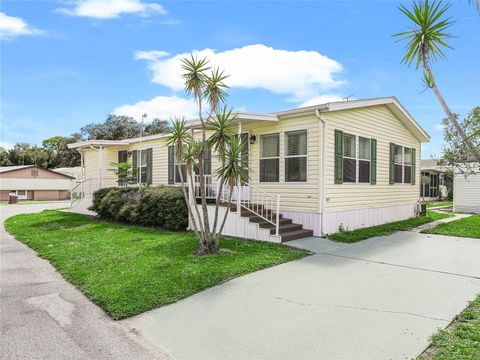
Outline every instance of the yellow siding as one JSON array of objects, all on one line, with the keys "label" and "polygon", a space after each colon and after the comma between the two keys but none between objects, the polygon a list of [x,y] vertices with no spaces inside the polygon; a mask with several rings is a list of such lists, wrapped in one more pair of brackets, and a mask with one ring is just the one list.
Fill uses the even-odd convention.
[{"label": "yellow siding", "polygon": [[[392,205],[411,204],[418,201],[419,195],[421,144],[401,122],[384,106],[376,106],[374,107],[326,113],[327,131],[328,135],[327,146],[327,183],[326,194],[327,200],[325,208],[326,212],[379,207]],[[342,130],[347,133],[377,139],[377,185],[348,183],[340,184],[334,184],[334,129]],[[389,146],[390,142],[407,147],[416,148],[416,184],[399,184],[389,185]]]},{"label": "yellow siding", "polygon": [[[106,187],[117,186],[117,177],[114,172],[114,168],[111,164],[118,161],[118,152],[122,148],[114,147],[104,147],[101,165],[102,170],[101,179],[101,186]],[[92,179],[92,184],[94,185],[98,182],[99,176],[99,170],[100,166],[99,161],[99,152],[92,149],[84,149],[84,155],[85,177],[87,179]]]},{"label": "yellow siding", "polygon": [[[242,128],[243,132],[251,131],[250,133],[256,135],[256,143],[249,145],[249,163],[250,167],[251,183],[265,191],[271,193],[279,193],[282,210],[290,211],[309,212],[318,212],[320,181],[319,172],[320,174],[319,164],[321,144],[321,140],[319,135],[320,129],[320,121],[313,114],[301,117],[295,117],[282,119],[278,122],[273,122],[261,124],[247,124]],[[285,148],[285,132],[294,131],[297,130],[307,130],[307,182],[285,182],[285,162],[284,158]],[[273,133],[280,133],[280,158],[279,183],[263,183],[259,182],[259,160],[260,136],[264,134],[270,134]]]},{"label": "yellow siding", "polygon": [[[156,139],[152,140],[139,142],[134,143],[129,146],[128,150],[144,150],[148,148],[152,148],[152,185],[156,186],[160,185],[164,185],[168,184],[168,147],[163,139]],[[128,161],[131,163],[133,157],[129,157]]]}]

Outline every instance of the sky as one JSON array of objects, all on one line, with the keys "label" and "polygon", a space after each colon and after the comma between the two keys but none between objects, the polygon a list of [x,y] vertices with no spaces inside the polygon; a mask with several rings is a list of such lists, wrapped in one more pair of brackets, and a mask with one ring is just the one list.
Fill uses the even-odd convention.
[{"label": "sky", "polygon": [[[146,112],[150,121],[157,117],[167,119],[173,116],[194,117],[193,101],[184,94],[179,63],[181,58],[193,52],[209,58],[212,65],[224,69],[230,76],[226,81],[229,86],[228,106],[239,111],[266,113],[339,100],[347,96],[356,99],[389,96],[396,96],[433,139],[422,147],[422,158],[440,155],[443,142],[441,122],[444,114],[433,93],[422,86],[421,73],[400,63],[404,53],[404,44],[396,43],[392,34],[410,29],[411,23],[397,8],[401,4],[411,7],[412,2],[382,1],[165,1],[133,0],[79,0],[37,1],[3,0],[0,12],[1,108],[1,145],[7,147],[18,142],[41,144],[43,139],[58,135],[70,135],[89,123],[104,121],[109,113],[132,116],[138,120]],[[456,21],[450,32],[456,36],[448,42],[455,48],[446,51],[447,59],[439,61],[433,66],[438,84],[452,110],[463,117],[475,106],[480,104],[480,73],[478,62],[480,55],[480,15],[467,0],[453,2],[447,14]]]}]

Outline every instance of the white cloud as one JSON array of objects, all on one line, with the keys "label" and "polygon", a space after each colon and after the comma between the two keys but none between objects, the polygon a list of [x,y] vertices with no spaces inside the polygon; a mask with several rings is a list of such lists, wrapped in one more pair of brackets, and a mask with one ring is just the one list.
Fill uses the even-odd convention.
[{"label": "white cloud", "polygon": [[444,125],[440,123],[436,124],[435,124],[433,128],[434,131],[437,132],[443,132],[444,128]]},{"label": "white cloud", "polygon": [[114,109],[113,113],[117,115],[124,115],[132,117],[139,120],[144,113],[148,114],[148,119],[152,120],[156,118],[163,119],[169,119],[172,117],[184,117],[188,119],[194,118],[196,115],[196,107],[193,100],[186,99],[175,96],[158,96],[150,100],[142,101],[132,104],[128,104],[120,106]]},{"label": "white cloud", "polygon": [[59,8],[57,11],[73,16],[88,17],[103,19],[116,18],[125,13],[136,14],[143,16],[147,16],[154,13],[163,14],[167,13],[165,9],[160,4],[143,2],[140,0],[75,0],[73,8]]},{"label": "white cloud", "polygon": [[43,31],[30,26],[23,19],[18,17],[10,16],[3,12],[0,12],[0,39],[9,39],[13,38],[17,36],[26,35],[39,35],[43,34]]},{"label": "white cloud", "polygon": [[315,105],[324,104],[331,102],[336,102],[345,100],[344,99],[344,97],[340,95],[334,94],[326,94],[322,95],[316,96],[304,102],[299,105],[301,107],[306,107]]},{"label": "white cloud", "polygon": [[[287,95],[287,100],[295,102],[306,102],[314,98],[323,96],[330,91],[343,85],[344,81],[337,79],[337,75],[342,71],[342,64],[316,51],[292,51],[275,49],[261,44],[255,44],[220,52],[210,49],[197,50],[192,52],[200,57],[207,57],[213,66],[218,66],[231,76],[225,82],[232,88],[262,88],[277,94]],[[184,53],[171,56],[163,51],[153,50],[155,51],[136,51],[135,59],[148,61],[148,66],[153,75],[153,82],[166,86],[175,91],[181,91],[184,85],[182,77],[181,60],[190,54]]]}]

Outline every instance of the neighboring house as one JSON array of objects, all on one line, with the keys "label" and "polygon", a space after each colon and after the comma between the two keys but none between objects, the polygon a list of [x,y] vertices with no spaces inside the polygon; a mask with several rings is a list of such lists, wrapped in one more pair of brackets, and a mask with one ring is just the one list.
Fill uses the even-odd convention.
[{"label": "neighboring house", "polygon": [[[423,159],[420,164],[421,172],[422,177],[420,183],[420,198],[427,200],[438,200],[441,198],[446,198],[448,195],[448,190],[446,186],[446,179],[447,175],[446,173],[449,169],[443,165],[439,165],[437,161],[433,159]],[[423,181],[427,179],[428,177],[428,181]]]},{"label": "neighboring house", "polygon": [[[245,208],[258,204],[274,211],[278,208],[283,217],[280,225],[270,219],[249,219],[260,222],[260,226],[245,218],[234,214],[230,215],[224,233],[230,235],[273,241],[283,241],[313,234],[319,235],[406,219],[415,215],[419,198],[420,169],[417,165],[420,160],[421,143],[429,140],[429,136],[398,101],[395,97],[337,102],[267,114],[239,113],[234,121],[235,129],[247,146],[250,181],[237,189],[234,198],[238,206]],[[156,185],[179,183],[179,174],[175,162],[173,149],[165,144],[165,135],[160,135],[114,141],[108,140],[91,140],[70,144],[69,148],[77,148],[82,154],[83,183],[84,193],[87,197],[96,188],[118,185],[111,163],[116,162],[133,162],[137,178],[140,183]],[[209,195],[213,197],[216,191],[214,172],[219,163],[214,153],[205,164]],[[194,134],[198,135],[198,121],[191,121],[190,125]]]},{"label": "neighboring house", "polygon": [[81,178],[82,171],[80,166],[76,166],[78,167],[68,167],[58,168],[52,169],[53,171],[67,175],[72,177],[76,179],[76,180],[80,180]]},{"label": "neighboring house", "polygon": [[0,167],[0,199],[3,201],[9,199],[9,194],[13,194],[17,195],[19,200],[64,200],[69,199],[70,188],[74,177],[56,172],[48,169],[41,168],[35,165],[23,165],[19,166],[10,166]]},{"label": "neighboring house", "polygon": [[454,192],[453,197],[454,201],[453,203],[454,211],[456,212],[475,213],[480,214],[480,165],[475,166],[471,166],[463,168],[459,166],[456,166],[454,172]]}]

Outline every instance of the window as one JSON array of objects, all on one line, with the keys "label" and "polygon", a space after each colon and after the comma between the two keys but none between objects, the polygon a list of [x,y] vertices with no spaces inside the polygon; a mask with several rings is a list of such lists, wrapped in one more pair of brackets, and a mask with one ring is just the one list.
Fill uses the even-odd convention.
[{"label": "window", "polygon": [[301,131],[289,132],[285,134],[286,147],[285,152],[285,182],[303,182],[307,181],[307,133],[306,129]]},{"label": "window", "polygon": [[17,195],[20,196],[24,196],[26,195],[26,191],[24,190],[17,190]]},{"label": "window", "polygon": [[404,183],[411,183],[412,169],[412,149],[410,148],[404,148]]},{"label": "window", "polygon": [[359,183],[370,183],[371,163],[371,139],[362,137],[359,137]]},{"label": "window", "polygon": [[270,134],[268,135],[262,135],[260,138],[260,182],[279,182],[279,134]]},{"label": "window", "polygon": [[343,134],[343,182],[356,182],[356,136],[348,134]]},{"label": "window", "polygon": [[134,168],[134,173],[138,183],[143,184],[148,183],[149,185],[152,181],[152,149],[150,148],[148,149],[138,150],[134,150],[133,154],[132,165]]},{"label": "window", "polygon": [[402,183],[403,173],[403,147],[398,145],[395,145],[394,151],[395,171],[395,183]]}]

